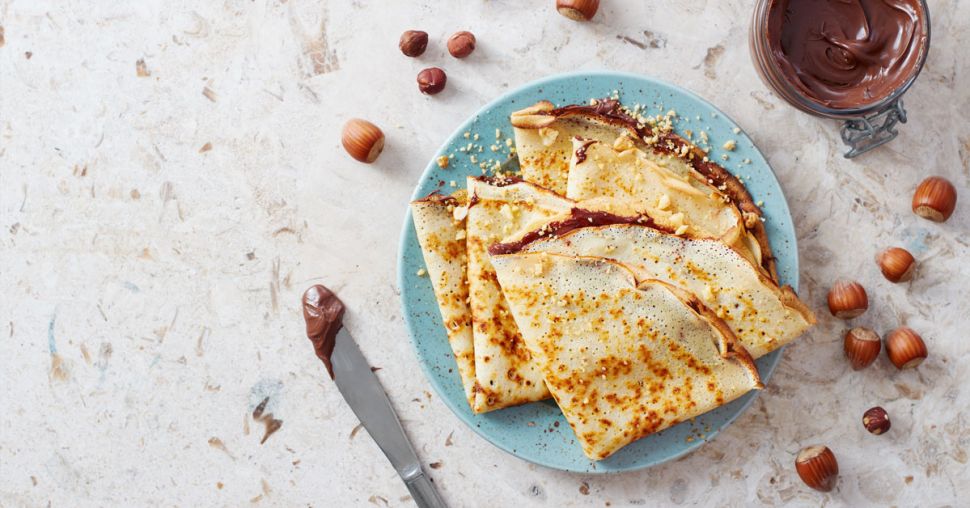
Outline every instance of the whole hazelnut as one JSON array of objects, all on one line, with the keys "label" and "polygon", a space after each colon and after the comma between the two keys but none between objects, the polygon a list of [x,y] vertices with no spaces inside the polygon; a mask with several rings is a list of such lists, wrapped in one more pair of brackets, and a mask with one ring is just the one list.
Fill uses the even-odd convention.
[{"label": "whole hazelnut", "polygon": [[878,406],[871,408],[864,413],[862,420],[864,427],[871,433],[875,435],[883,434],[891,428],[891,423],[888,414],[882,407]]},{"label": "whole hazelnut", "polygon": [[892,247],[883,251],[878,254],[876,260],[884,277],[888,280],[895,283],[909,281],[912,277],[916,267],[915,259],[907,250],[897,247]]},{"label": "whole hazelnut", "polygon": [[887,355],[892,363],[900,370],[916,367],[925,360],[928,355],[926,345],[920,336],[913,329],[903,326],[889,332],[885,338]]},{"label": "whole hazelnut", "polygon": [[804,448],[798,453],[795,463],[797,473],[806,485],[816,490],[827,492],[834,488],[839,471],[836,458],[830,449],[822,445],[817,445]]},{"label": "whole hazelnut", "polygon": [[351,118],[345,125],[342,132],[342,144],[346,151],[355,159],[361,162],[368,163],[374,162],[383,150],[384,144],[384,134],[377,126],[370,122],[359,118]]},{"label": "whole hazelnut", "polygon": [[864,288],[857,282],[840,279],[833,285],[828,294],[827,301],[830,311],[834,316],[843,319],[850,319],[859,316],[867,310],[868,306],[868,301],[867,294]]},{"label": "whole hazelnut", "polygon": [[447,42],[447,47],[450,54],[456,58],[464,58],[471,54],[475,49],[476,45],[476,39],[474,35],[467,31],[459,31],[452,35]]},{"label": "whole hazelnut", "polygon": [[922,217],[935,222],[945,222],[954,211],[957,198],[956,188],[945,178],[933,176],[925,179],[918,186],[913,196],[912,207],[913,212]]},{"label": "whole hazelnut", "polygon": [[575,21],[590,21],[595,15],[599,6],[599,0],[557,0],[556,4],[557,10],[560,14]]},{"label": "whole hazelnut", "polygon": [[428,41],[428,35],[425,31],[407,30],[401,36],[399,42],[399,47],[403,54],[410,57],[417,57],[424,53],[426,49]]},{"label": "whole hazelnut", "polygon": [[417,82],[421,92],[428,95],[434,95],[442,91],[445,87],[447,79],[445,72],[441,69],[436,67],[432,67],[421,70],[417,77]]},{"label": "whole hazelnut", "polygon": [[872,364],[878,356],[881,349],[881,339],[877,333],[870,329],[863,327],[856,327],[848,331],[844,338],[844,352],[854,370],[860,370]]}]

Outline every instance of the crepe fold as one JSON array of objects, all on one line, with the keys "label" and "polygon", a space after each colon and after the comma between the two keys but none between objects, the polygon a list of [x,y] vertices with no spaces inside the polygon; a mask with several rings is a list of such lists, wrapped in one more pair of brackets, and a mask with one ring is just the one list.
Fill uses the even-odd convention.
[{"label": "crepe fold", "polygon": [[472,330],[472,317],[469,302],[464,214],[467,207],[467,192],[461,189],[450,196],[434,194],[411,203],[412,216],[418,240],[422,250],[428,275],[430,279],[450,346],[454,355],[465,396],[470,405],[474,405],[475,367]]},{"label": "crepe fold", "polygon": [[531,242],[493,246],[493,252],[529,252],[607,258],[620,262],[634,273],[638,280],[660,280],[694,294],[721,319],[727,324],[733,333],[755,359],[794,341],[816,322],[814,315],[789,286],[778,286],[757,267],[735,250],[717,240],[685,238],[638,223],[616,223],[565,230],[546,227],[544,235],[525,235]]},{"label": "crepe fold", "polygon": [[487,250],[490,245],[519,236],[569,214],[575,203],[556,194],[521,180],[473,178],[467,180],[470,198],[466,221],[467,235],[469,296],[472,319],[476,382],[473,411],[479,413],[544,399],[549,397],[543,378],[510,313],[505,298],[496,278]]},{"label": "crepe fold", "polygon": [[[733,246],[752,260],[777,282],[777,272],[760,211],[741,181],[719,165],[709,160],[702,150],[673,132],[639,121],[623,110],[617,100],[602,100],[591,106],[574,105],[557,108],[546,100],[511,114],[523,178],[554,190],[588,207],[623,213],[636,212],[648,213],[661,223],[670,218],[673,226],[686,218],[687,229],[681,232],[692,236],[718,238]],[[724,210],[714,214],[696,207],[703,203],[708,208],[715,206]]]},{"label": "crepe fold", "polygon": [[601,258],[587,258],[538,253],[496,255],[491,259],[510,309],[550,391],[576,435],[586,455],[593,460],[604,459],[631,442],[718,407],[762,385],[752,359],[724,322],[692,295],[664,282],[649,279],[638,283],[633,273],[622,264]]}]

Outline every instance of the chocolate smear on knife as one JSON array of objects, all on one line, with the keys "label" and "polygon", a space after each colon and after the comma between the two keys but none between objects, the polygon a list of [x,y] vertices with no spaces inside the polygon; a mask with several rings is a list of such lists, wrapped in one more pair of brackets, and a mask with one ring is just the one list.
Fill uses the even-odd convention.
[{"label": "chocolate smear on knife", "polygon": [[307,289],[303,296],[302,303],[307,335],[313,344],[316,355],[324,363],[331,378],[334,377],[331,360],[337,333],[342,327],[342,321],[345,310],[343,303],[334,293],[324,286],[318,284]]}]

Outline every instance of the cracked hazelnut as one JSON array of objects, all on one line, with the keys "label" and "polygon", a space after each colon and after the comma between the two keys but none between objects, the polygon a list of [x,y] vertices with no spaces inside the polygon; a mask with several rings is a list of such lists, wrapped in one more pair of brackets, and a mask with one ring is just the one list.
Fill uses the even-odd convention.
[{"label": "cracked hazelnut", "polygon": [[417,57],[424,53],[426,49],[428,41],[428,35],[425,31],[409,30],[401,35],[399,42],[399,47],[403,54],[409,57]]},{"label": "cracked hazelnut", "polygon": [[853,281],[843,280],[837,280],[828,293],[827,301],[830,311],[833,316],[843,319],[850,319],[859,316],[867,310],[868,306],[868,300],[866,290],[858,283]]},{"label": "cracked hazelnut", "polygon": [[912,329],[906,326],[902,326],[890,332],[885,338],[887,353],[891,362],[900,370],[917,367],[928,355],[926,345],[920,336]]},{"label": "cracked hazelnut", "polygon": [[447,79],[446,75],[442,69],[436,67],[432,67],[421,70],[417,77],[417,81],[420,91],[427,95],[434,95],[442,91],[445,87]]},{"label": "cracked hazelnut", "polygon": [[557,10],[560,14],[575,21],[590,21],[595,15],[599,6],[599,0],[557,0],[556,4]]},{"label": "cracked hazelnut", "polygon": [[474,35],[467,31],[459,31],[452,35],[447,42],[447,47],[450,54],[456,58],[464,58],[470,55],[475,50],[476,44],[476,39]]},{"label": "cracked hazelnut", "polygon": [[869,432],[875,435],[880,435],[891,429],[891,423],[888,414],[882,407],[876,406],[866,411],[863,416],[862,423]]},{"label": "cracked hazelnut", "polygon": [[807,486],[826,493],[834,488],[839,472],[837,461],[831,450],[822,444],[804,448],[798,453],[795,463],[797,473]]},{"label": "cracked hazelnut", "polygon": [[877,333],[870,329],[863,327],[856,327],[848,331],[844,338],[844,352],[854,370],[860,370],[872,364],[878,356],[881,349],[881,339]]},{"label": "cracked hazelnut", "polygon": [[913,212],[922,217],[935,222],[944,222],[950,217],[954,210],[957,199],[956,189],[947,179],[935,176],[927,178],[920,183],[913,196],[912,207]]},{"label": "cracked hazelnut", "polygon": [[879,253],[876,259],[882,273],[887,280],[895,283],[909,281],[912,277],[916,267],[915,259],[907,250],[897,247],[891,247]]},{"label": "cracked hazelnut", "polygon": [[363,119],[352,118],[344,125],[342,133],[342,144],[346,151],[356,160],[366,163],[373,163],[378,157],[384,148],[384,134],[376,125]]}]

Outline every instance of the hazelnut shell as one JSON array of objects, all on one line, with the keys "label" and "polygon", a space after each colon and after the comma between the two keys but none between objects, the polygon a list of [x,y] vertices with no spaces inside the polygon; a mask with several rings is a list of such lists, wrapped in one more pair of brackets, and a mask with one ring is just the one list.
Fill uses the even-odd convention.
[{"label": "hazelnut shell", "polygon": [[373,163],[378,157],[384,148],[384,134],[377,126],[370,122],[359,118],[352,118],[344,125],[342,133],[342,143],[345,150],[356,160],[366,163]]},{"label": "hazelnut shell", "polygon": [[592,19],[598,10],[599,4],[599,0],[557,0],[556,4],[557,10],[560,14],[575,21],[588,21]]},{"label": "hazelnut shell", "polygon": [[881,349],[881,339],[877,333],[870,329],[863,327],[857,327],[849,330],[844,337],[844,352],[854,370],[860,370],[872,364],[876,359]]},{"label": "hazelnut shell", "polygon": [[833,453],[828,447],[821,445],[817,445],[804,448],[799,452],[795,462],[796,470],[805,484],[814,489],[825,492],[831,491],[835,486],[839,471],[837,461]]},{"label": "hazelnut shell", "polygon": [[833,316],[843,319],[850,319],[859,316],[867,310],[868,306],[868,298],[865,289],[857,282],[845,280],[837,280],[830,290],[827,297],[828,306]]},{"label": "hazelnut shell", "polygon": [[912,207],[913,212],[922,217],[935,222],[944,222],[951,216],[955,208],[957,197],[956,189],[950,181],[941,177],[934,176],[925,179],[918,186],[913,196]]},{"label": "hazelnut shell", "polygon": [[878,254],[876,260],[884,277],[888,280],[895,283],[903,282],[911,280],[915,271],[916,265],[914,257],[905,249],[897,247],[891,247],[883,251]]},{"label": "hazelnut shell", "polygon": [[918,367],[928,355],[927,349],[925,344],[921,337],[912,329],[905,326],[903,326],[889,332],[885,338],[887,355],[892,363],[900,370]]}]

